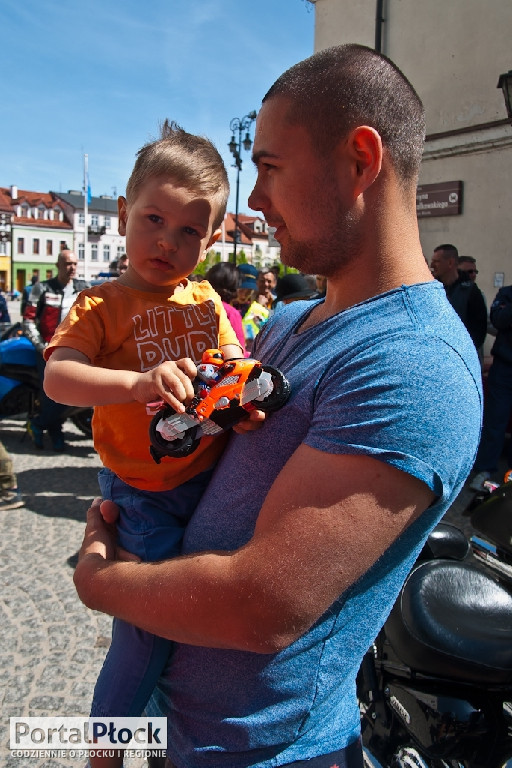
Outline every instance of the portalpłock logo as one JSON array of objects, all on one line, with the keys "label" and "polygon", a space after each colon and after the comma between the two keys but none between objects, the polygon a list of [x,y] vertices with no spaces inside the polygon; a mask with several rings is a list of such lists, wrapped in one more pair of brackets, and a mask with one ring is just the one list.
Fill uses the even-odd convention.
[{"label": "portalp\u0142ock logo", "polygon": [[77,757],[88,753],[92,750],[124,750],[140,752],[164,753],[167,745],[167,735],[166,718],[162,717],[141,718],[133,717],[106,718],[64,717],[10,717],[10,749],[14,754],[35,751],[63,751],[76,753]]}]

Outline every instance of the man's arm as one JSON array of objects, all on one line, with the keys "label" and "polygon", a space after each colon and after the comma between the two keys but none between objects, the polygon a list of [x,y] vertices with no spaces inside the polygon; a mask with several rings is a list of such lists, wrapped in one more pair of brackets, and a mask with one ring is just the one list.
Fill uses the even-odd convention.
[{"label": "man's arm", "polygon": [[421,481],[386,464],[365,456],[333,455],[302,445],[292,456],[275,481],[262,507],[252,540],[234,552],[207,552],[152,564],[112,561],[112,546],[97,508],[90,513],[80,560],[75,573],[75,582],[80,598],[91,608],[116,616],[154,633],[179,642],[202,646],[268,653],[279,651],[303,634],[342,593],[364,574],[399,535],[434,500],[434,495]]},{"label": "man's arm", "polygon": [[508,287],[500,289],[492,304],[490,312],[490,318],[492,323],[497,330],[505,330],[512,326],[512,287],[508,286]]},{"label": "man's arm", "polygon": [[483,295],[478,287],[473,284],[471,290],[468,302],[467,313],[467,327],[476,348],[481,347],[485,340],[487,333],[487,309]]}]

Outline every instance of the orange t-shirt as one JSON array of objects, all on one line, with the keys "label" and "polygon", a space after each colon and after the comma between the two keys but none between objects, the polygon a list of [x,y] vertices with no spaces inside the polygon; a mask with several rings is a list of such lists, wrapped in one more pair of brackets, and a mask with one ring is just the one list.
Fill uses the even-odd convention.
[{"label": "orange t-shirt", "polygon": [[[66,318],[58,327],[44,355],[47,360],[56,347],[69,347],[83,353],[95,366],[117,370],[147,371],[166,361],[189,357],[196,363],[200,362],[204,350],[230,344],[240,346],[219,297],[207,281],[197,282],[187,281],[183,289],[169,297],[141,292],[112,281],[81,292]],[[187,457],[179,458],[164,457],[159,465],[150,456],[149,426],[152,416],[144,404],[133,402],[125,404],[95,406],[93,420],[94,444],[102,462],[125,482],[140,489],[158,491],[174,488],[211,466],[221,453],[225,442],[222,435],[217,438],[203,437],[197,450]]]}]

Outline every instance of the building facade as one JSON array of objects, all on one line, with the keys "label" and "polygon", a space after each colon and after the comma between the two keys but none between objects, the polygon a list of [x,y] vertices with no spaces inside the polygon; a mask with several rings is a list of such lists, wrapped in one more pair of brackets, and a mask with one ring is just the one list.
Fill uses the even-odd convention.
[{"label": "building facade", "polygon": [[428,0],[310,0],[315,5],[315,51],[343,43],[355,42],[379,49],[396,63],[415,87],[426,108],[427,136],[420,178],[417,206],[420,235],[425,256],[429,261],[435,246],[452,242],[462,255],[472,256],[477,259],[478,283],[490,304],[501,284],[512,284],[512,247],[509,222],[512,194],[512,126],[507,116],[503,94],[497,86],[500,75],[512,69],[510,37],[512,30],[512,3],[508,0]]},{"label": "building facade", "polygon": [[[68,248],[76,254],[78,261],[77,277],[90,281],[109,272],[111,266],[125,251],[125,237],[118,234],[118,214],[117,199],[109,196],[92,197],[86,204],[83,193],[78,191],[44,193],[24,190],[12,187],[0,187],[0,291],[21,293],[35,275],[42,281],[57,274],[56,260],[61,249]],[[273,266],[279,259],[279,243],[273,239],[264,218],[239,214],[238,225],[237,261],[245,260],[259,268]],[[235,215],[227,213],[223,223],[221,238],[211,247],[222,261],[232,260],[235,234]]]},{"label": "building facade", "polygon": [[125,251],[125,237],[118,234],[118,213],[117,198],[106,196],[92,197],[88,203],[86,212],[86,202],[82,192],[71,190],[67,193],[57,193],[67,215],[72,223],[73,231],[73,243],[72,247],[78,259],[78,277],[89,281],[101,274],[109,271],[109,265],[117,260]]},{"label": "building facade", "polygon": [[22,292],[25,285],[29,284],[33,275],[37,275],[42,281],[56,274],[56,262],[59,251],[64,247],[73,248],[73,229],[71,221],[66,215],[63,204],[54,194],[49,193],[21,190],[14,186],[0,188],[0,290]]}]

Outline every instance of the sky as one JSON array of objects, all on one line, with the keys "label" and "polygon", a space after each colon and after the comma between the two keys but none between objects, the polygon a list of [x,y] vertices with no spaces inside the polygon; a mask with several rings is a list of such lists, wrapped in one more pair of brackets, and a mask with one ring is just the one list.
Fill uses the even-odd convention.
[{"label": "sky", "polygon": [[[83,156],[87,153],[91,195],[123,195],[139,147],[158,137],[160,122],[169,117],[188,131],[209,137],[223,156],[232,188],[228,208],[235,211],[236,170],[228,148],[231,121],[259,108],[267,89],[285,69],[314,52],[314,6],[305,0],[76,0],[1,0],[0,12],[2,81],[0,119],[0,186],[16,185],[19,189],[64,192],[83,188]],[[242,151],[243,164],[240,179],[240,213],[251,213],[246,203],[256,176],[248,152]]]}]

